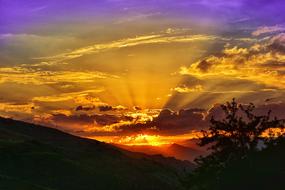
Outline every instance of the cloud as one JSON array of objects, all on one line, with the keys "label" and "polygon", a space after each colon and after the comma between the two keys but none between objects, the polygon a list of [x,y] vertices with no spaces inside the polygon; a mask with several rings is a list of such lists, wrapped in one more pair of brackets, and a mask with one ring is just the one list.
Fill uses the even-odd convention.
[{"label": "cloud", "polygon": [[271,110],[271,115],[272,117],[276,117],[280,119],[285,119],[285,111],[284,113],[285,107],[285,103],[283,102],[276,102],[274,103],[269,103],[262,105],[258,106],[256,110],[256,113],[260,115],[265,114],[269,111],[267,110]]},{"label": "cloud", "polygon": [[83,44],[82,40],[70,35],[63,34],[63,35],[59,34],[53,35],[29,33],[15,33],[4,33],[0,34],[0,44],[1,52],[0,57],[1,59],[5,58],[7,62],[0,63],[6,66],[8,61],[9,65],[14,65],[23,63],[27,63],[34,64],[34,61],[30,59],[33,57],[39,57],[52,54],[57,54],[63,51],[61,49],[66,49],[74,47],[78,47],[78,44]]},{"label": "cloud", "polygon": [[[53,113],[55,114],[51,114],[40,116],[42,115],[37,115],[33,120],[39,123],[43,123],[49,126],[56,127],[61,126],[59,127],[70,132],[83,131],[95,131],[99,133],[101,132],[105,132],[105,129],[112,125],[117,124],[124,121],[131,121],[134,119],[133,118],[126,116],[120,116],[105,114],[101,115],[97,114],[87,115],[88,114],[72,115],[67,115],[63,113]],[[114,132],[117,130],[114,128],[108,132]]]},{"label": "cloud", "polygon": [[[188,109],[181,109],[180,111],[176,112],[166,109],[162,110],[157,117],[154,117],[153,120],[150,120],[144,123],[122,123],[116,126],[116,130],[112,131],[112,135],[125,136],[135,136],[139,134],[166,136],[174,136],[194,134],[203,129],[207,129],[210,124],[210,120],[213,116],[216,119],[224,119],[224,113],[221,108],[221,104],[216,104],[208,110],[196,108]],[[283,111],[285,108],[285,104],[281,102],[282,103],[267,104],[261,105],[256,107],[255,113],[258,115],[262,115],[267,114],[268,110],[272,110],[272,117],[276,116],[279,118],[285,118],[285,114]],[[90,131],[90,136],[95,135]]]},{"label": "cloud", "polygon": [[121,126],[120,129],[121,134],[139,134],[162,135],[177,135],[191,133],[191,131],[199,130],[204,128],[206,123],[203,119],[203,115],[204,109],[195,109],[181,110],[178,112],[174,112],[168,109],[165,109],[160,112],[158,116],[153,118],[153,120],[148,121],[144,123],[140,123],[124,125]]},{"label": "cloud", "polygon": [[[97,110],[97,106],[106,105],[108,105],[106,103],[102,101],[97,97],[99,92],[102,92],[99,90],[94,89],[92,90],[86,90],[74,92],[60,93],[56,93],[55,95],[45,96],[37,96],[33,97],[30,101],[36,105],[38,109],[35,109],[35,114],[40,115],[45,114],[64,113],[65,115],[88,114],[94,114]],[[59,112],[58,110],[63,110]],[[71,114],[66,114],[67,112]]]},{"label": "cloud", "polygon": [[140,13],[136,15],[132,16],[128,15],[124,18],[120,18],[120,19],[114,22],[114,24],[121,24],[131,22],[138,21],[152,17],[161,15],[161,13],[159,12],[155,12],[157,13]]},{"label": "cloud", "polygon": [[[98,114],[94,113],[90,114],[86,113],[82,113],[78,114],[69,112],[64,110],[57,110],[50,114],[36,115],[34,118],[34,122],[43,124],[54,127],[59,127],[62,129],[75,134],[88,137],[96,138],[96,136],[108,136],[119,137],[119,139],[123,139],[128,136],[132,138],[124,139],[130,143],[134,137],[141,135],[165,137],[170,136],[178,136],[185,135],[194,137],[198,134],[200,130],[205,129],[210,126],[210,120],[213,116],[216,119],[223,119],[225,115],[220,106],[222,104],[216,104],[207,110],[198,108],[186,109],[182,109],[176,112],[168,109],[161,110],[158,115],[154,115],[149,118],[143,118],[143,112],[129,112],[113,114]],[[259,115],[264,115],[270,110],[272,110],[272,117],[276,116],[279,118],[285,118],[285,112],[284,114],[285,104],[282,102],[273,103],[260,105],[256,107],[255,113]]]},{"label": "cloud", "polygon": [[[224,89],[219,89],[221,88],[216,87],[216,89],[205,89],[202,85],[188,86],[184,84],[183,85],[173,88],[172,91],[183,94],[192,93],[202,93],[219,94],[223,94],[230,93],[228,94],[243,93],[251,93],[261,91],[261,92],[268,91],[271,89],[250,90],[242,89],[230,90],[232,89],[226,89],[228,88],[226,85]],[[239,82],[241,83],[245,81],[240,80]],[[223,84],[227,84],[226,82]],[[207,88],[209,88],[208,86]]]},{"label": "cloud", "polygon": [[127,110],[127,108],[123,106],[119,106],[121,105],[117,106],[103,105],[97,107],[100,109],[98,110],[102,112],[111,111],[118,111]]},{"label": "cloud", "polygon": [[0,112],[12,112],[27,113],[31,114],[36,107],[37,106],[33,103],[22,104],[10,103],[0,103]]},{"label": "cloud", "polygon": [[197,92],[201,92],[205,90],[204,89],[202,85],[196,85],[193,87],[187,87],[186,85],[182,85],[184,86],[174,88],[174,89],[171,90],[181,93]]},{"label": "cloud", "polygon": [[[284,113],[285,107],[285,103],[283,102],[278,102],[274,103],[268,103],[256,106],[254,113],[257,115],[267,115],[268,111],[272,110],[271,111],[271,118],[276,117],[279,119],[285,119],[285,111]],[[225,114],[221,107],[221,104],[215,104],[209,109],[205,115],[205,120],[208,121],[213,117],[217,120],[220,120],[225,118]],[[246,104],[242,104],[245,106],[246,106]]]},{"label": "cloud", "polygon": [[220,54],[216,55],[211,55],[205,58],[194,63],[189,67],[180,67],[180,75],[189,75],[201,79],[210,79],[226,77],[231,78],[239,79],[243,79],[270,86],[283,89],[285,88],[285,71],[284,67],[285,59],[285,55],[283,50],[284,46],[284,34],[279,34],[270,38],[264,42],[257,43],[246,48],[236,46],[232,47],[226,47]]},{"label": "cloud", "polygon": [[154,146],[161,145],[167,143],[169,143],[169,141],[162,141],[164,140],[161,136],[157,135],[149,135],[141,134],[137,134],[135,135],[134,135],[118,137],[113,138],[110,142],[112,143],[128,145],[150,145]]},{"label": "cloud", "polygon": [[259,36],[263,34],[273,33],[276,32],[280,32],[285,30],[285,27],[276,25],[277,26],[265,26],[257,28],[258,29],[253,32],[252,33],[253,36]]},{"label": "cloud", "polygon": [[43,10],[49,7],[47,6],[40,6],[38,7],[33,8],[29,11],[34,12],[38,12]]},{"label": "cloud", "polygon": [[133,109],[136,110],[142,110],[142,108],[138,106],[133,106]]},{"label": "cloud", "polygon": [[14,118],[16,119],[30,121],[30,119],[34,113],[38,106],[33,103],[21,103],[5,102],[1,102],[0,105],[0,115],[1,117]]},{"label": "cloud", "polygon": [[271,43],[269,46],[272,50],[283,53],[285,53],[285,33],[282,33],[277,35],[273,37],[272,36]]},{"label": "cloud", "polygon": [[215,40],[219,37],[215,36],[207,35],[171,35],[174,33],[165,32],[161,34],[159,34],[148,35],[133,37],[134,38],[128,38],[110,42],[83,47],[66,53],[60,54],[53,56],[35,58],[40,60],[44,60],[47,62],[61,62],[72,59],[80,57],[85,55],[98,53],[101,52],[116,49],[131,47],[142,45],[153,44],[176,43],[183,43],[197,41],[204,41]]},{"label": "cloud", "polygon": [[90,106],[92,107],[88,106],[77,106],[75,109],[75,111],[90,111],[95,109],[95,106]]},{"label": "cloud", "polygon": [[90,106],[90,102],[89,104],[88,102],[89,105],[80,105],[75,108],[75,111],[90,111],[98,109],[101,113],[102,112],[119,111],[128,110],[128,108],[120,105],[118,106],[114,106],[108,105],[98,100],[97,102],[92,102]]},{"label": "cloud", "polygon": [[31,100],[34,102],[58,102],[71,100],[75,102],[77,104],[87,104],[96,105],[105,104],[101,102],[99,98],[95,98],[89,95],[92,94],[96,94],[103,91],[101,90],[103,89],[94,89],[92,90],[88,90],[75,92],[63,93],[57,95],[45,96],[41,96],[35,97]]},{"label": "cloud", "polygon": [[83,72],[79,71],[43,71],[35,69],[20,67],[1,67],[0,70],[0,83],[5,83],[10,82],[8,83],[29,84],[41,85],[48,84],[52,84],[68,82],[76,83],[80,83],[93,82],[97,79],[118,78],[120,78],[118,76],[105,73],[96,71],[87,71]]}]

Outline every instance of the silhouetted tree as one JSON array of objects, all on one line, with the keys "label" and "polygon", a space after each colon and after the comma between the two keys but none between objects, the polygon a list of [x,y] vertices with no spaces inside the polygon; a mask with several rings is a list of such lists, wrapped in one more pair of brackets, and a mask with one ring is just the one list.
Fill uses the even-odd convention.
[{"label": "silhouetted tree", "polygon": [[262,137],[262,134],[266,131],[273,128],[281,128],[283,125],[283,120],[279,120],[276,118],[271,119],[270,115],[271,111],[264,115],[259,116],[254,114],[255,107],[252,103],[248,105],[239,104],[233,99],[232,101],[220,106],[226,116],[222,119],[217,121],[213,116],[210,121],[210,128],[206,131],[202,131],[203,135],[200,139],[199,146],[209,146],[210,154],[206,156],[197,158],[195,162],[199,165],[192,177],[191,183],[199,184],[199,189],[210,189],[211,184],[219,183],[219,174],[227,165],[233,161],[246,158],[251,153],[258,151],[260,144],[267,144],[276,141],[276,137],[266,138]]}]

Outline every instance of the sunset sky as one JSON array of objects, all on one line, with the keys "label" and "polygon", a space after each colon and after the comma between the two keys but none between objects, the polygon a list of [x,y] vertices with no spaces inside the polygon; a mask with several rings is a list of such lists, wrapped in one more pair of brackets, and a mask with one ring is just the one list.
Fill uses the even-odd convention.
[{"label": "sunset sky", "polygon": [[283,0],[133,0],[70,0],[66,1],[50,0],[0,0],[0,115],[57,128],[73,134],[114,143],[129,144],[145,144],[156,145],[185,140],[196,136],[196,132],[206,127],[211,116],[218,111],[218,104],[228,101],[235,97],[241,103],[255,102],[260,112],[274,108],[276,116],[285,117],[285,78],[285,4]]}]

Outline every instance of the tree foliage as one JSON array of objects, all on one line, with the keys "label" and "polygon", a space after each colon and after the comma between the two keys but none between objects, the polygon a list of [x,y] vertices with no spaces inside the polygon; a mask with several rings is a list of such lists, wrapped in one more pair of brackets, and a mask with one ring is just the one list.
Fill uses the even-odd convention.
[{"label": "tree foliage", "polygon": [[[219,175],[221,171],[234,161],[244,159],[249,155],[260,150],[262,146],[268,146],[274,144],[281,137],[277,138],[272,134],[267,131],[271,132],[275,128],[283,128],[284,121],[276,118],[271,118],[271,110],[265,115],[255,115],[255,107],[252,103],[247,105],[238,104],[235,99],[221,106],[224,114],[224,119],[216,120],[213,116],[210,121],[210,128],[206,131],[202,131],[203,135],[200,139],[199,146],[209,146],[210,154],[206,156],[197,158],[195,162],[199,165],[192,177],[191,183],[199,186],[199,189],[212,189],[208,186],[219,183]],[[263,133],[269,133],[265,138]]]}]

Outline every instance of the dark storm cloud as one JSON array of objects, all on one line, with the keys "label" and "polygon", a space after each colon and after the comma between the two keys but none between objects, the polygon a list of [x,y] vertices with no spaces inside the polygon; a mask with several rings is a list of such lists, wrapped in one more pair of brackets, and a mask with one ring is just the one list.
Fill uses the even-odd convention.
[{"label": "dark storm cloud", "polygon": [[97,106],[100,112],[114,111],[118,111],[127,110],[127,108],[123,106],[113,106],[107,105],[103,105],[101,106]]},{"label": "dark storm cloud", "polygon": [[59,125],[66,125],[64,126],[71,125],[75,125],[73,124],[80,125],[100,125],[102,126],[107,125],[111,125],[117,123],[118,123],[121,121],[128,121],[133,120],[133,118],[125,116],[107,115],[109,114],[97,115],[83,115],[85,114],[77,115],[72,115],[68,116],[63,114],[54,114],[51,118],[52,122],[53,122]]},{"label": "dark storm cloud", "polygon": [[[194,131],[198,131],[209,128],[210,120],[212,117],[218,120],[223,119],[225,116],[220,104],[216,104],[208,110],[196,108],[188,109],[182,109],[176,112],[168,109],[162,110],[157,117],[154,117],[153,120],[144,122],[138,121],[134,118],[130,116],[105,114],[101,115],[87,115],[83,114],[79,115],[74,115],[54,114],[49,119],[49,124],[53,126],[60,126],[67,130],[78,134],[87,136],[106,135],[117,135],[121,136],[143,134],[167,136],[188,134]],[[263,105],[257,106],[254,112],[258,115],[266,115],[270,109],[272,118],[275,116],[280,119],[285,119],[285,103],[281,102],[274,102],[274,99],[267,99]],[[110,128],[105,126],[113,126]]]},{"label": "dark storm cloud", "polygon": [[116,111],[120,111],[127,110],[127,108],[123,106],[119,106],[103,105],[96,106],[92,105],[91,106],[89,105],[80,105],[75,108],[75,111],[85,111],[85,112],[97,110],[101,112]]},{"label": "dark storm cloud", "polygon": [[95,106],[80,106],[82,105],[78,106],[75,108],[75,111],[90,111],[95,109]]},{"label": "dark storm cloud", "polygon": [[105,105],[107,106],[99,106],[99,111],[103,112],[106,111],[110,111],[114,109],[112,106]]},{"label": "dark storm cloud", "polygon": [[188,133],[193,130],[199,130],[204,128],[207,126],[204,120],[203,119],[203,112],[206,110],[200,109],[195,109],[181,110],[178,112],[174,112],[168,109],[165,109],[161,111],[159,115],[152,120],[142,124],[142,123],[133,124],[129,125],[124,125],[120,127],[120,129],[122,133],[126,132],[127,133],[131,132],[136,133],[147,133],[163,135],[173,135],[184,134]]},{"label": "dark storm cloud", "polygon": [[[224,118],[224,112],[221,107],[221,104],[216,104],[211,108],[207,111],[203,109],[197,109],[199,108],[185,110],[181,110],[178,112],[174,112],[168,109],[162,110],[158,116],[151,121],[144,123],[140,123],[128,125],[122,125],[120,128],[119,134],[127,135],[141,133],[153,134],[164,135],[176,135],[187,134],[194,130],[195,131],[199,131],[203,129],[207,129],[210,125],[210,121],[212,117],[218,120]],[[272,118],[276,116],[277,118],[281,119],[285,118],[285,103],[273,103],[271,104],[266,104],[256,107],[255,114],[260,115],[266,115],[270,109]]]}]

